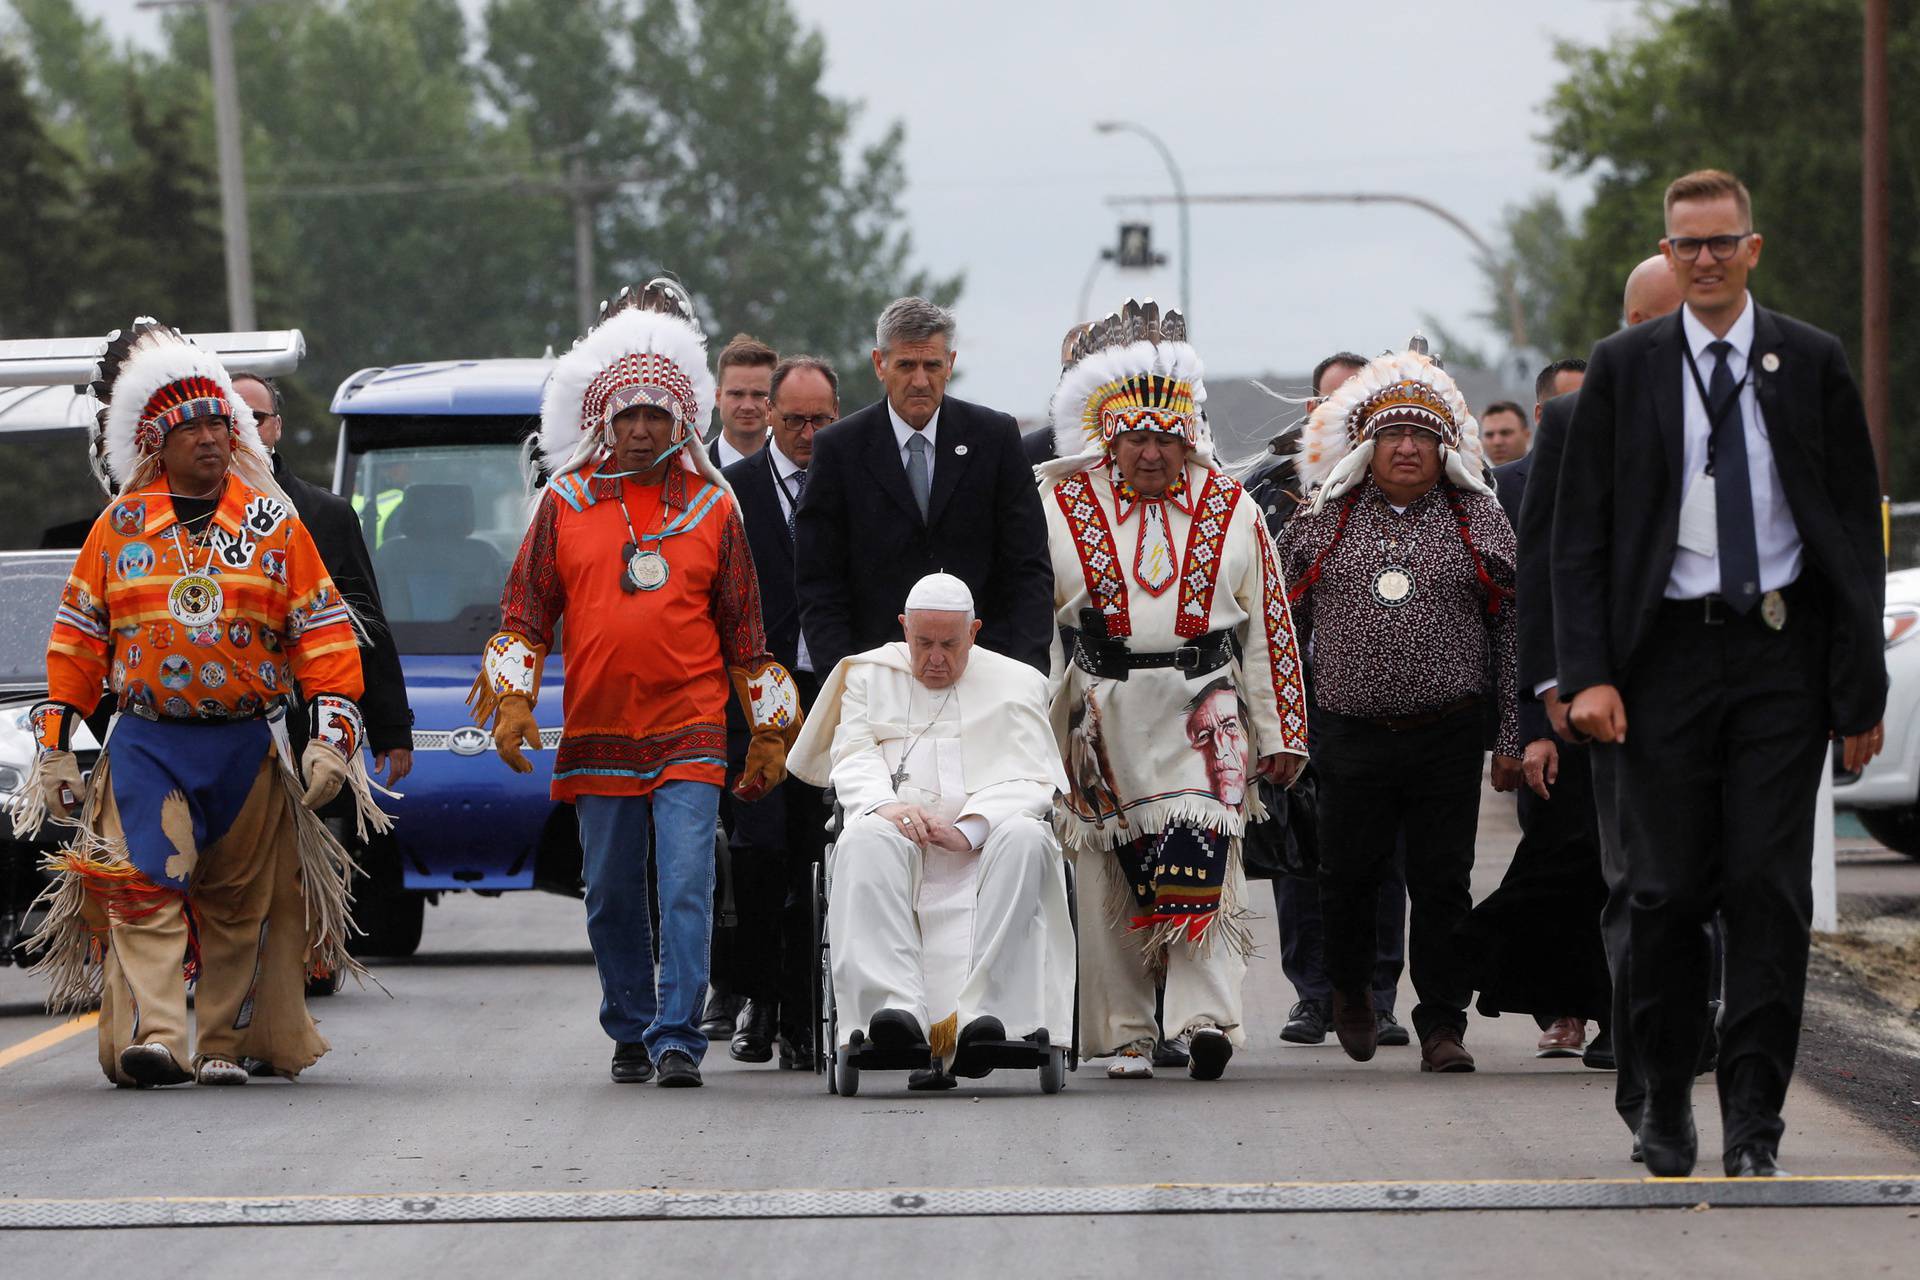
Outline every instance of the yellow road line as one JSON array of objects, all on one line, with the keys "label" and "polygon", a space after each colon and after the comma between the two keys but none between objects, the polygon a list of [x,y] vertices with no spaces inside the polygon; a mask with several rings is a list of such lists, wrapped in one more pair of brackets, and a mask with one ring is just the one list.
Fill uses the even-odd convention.
[{"label": "yellow road line", "polygon": [[95,1012],[75,1017],[65,1023],[38,1034],[16,1044],[0,1050],[0,1069],[14,1064],[97,1026],[99,1015]]}]

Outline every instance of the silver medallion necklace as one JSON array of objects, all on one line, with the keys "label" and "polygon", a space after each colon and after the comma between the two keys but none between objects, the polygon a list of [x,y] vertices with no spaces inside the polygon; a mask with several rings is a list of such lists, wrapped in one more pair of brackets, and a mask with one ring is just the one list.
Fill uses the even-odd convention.
[{"label": "silver medallion necklace", "polygon": [[1410,564],[1418,542],[1417,535],[1406,539],[1403,550],[1400,537],[1381,537],[1378,546],[1385,562],[1373,575],[1370,585],[1372,594],[1377,603],[1386,608],[1398,608],[1415,597],[1418,583]]},{"label": "silver medallion necklace", "polygon": [[[621,587],[628,595],[638,591],[655,591],[666,584],[670,576],[670,567],[659,549],[642,549],[643,542],[649,540],[659,543],[665,535],[655,534],[644,540],[636,535],[627,508],[623,484],[617,478],[615,483],[620,485],[618,504],[630,538],[621,551],[622,569]],[[663,477],[662,519],[665,515],[665,498]]]}]

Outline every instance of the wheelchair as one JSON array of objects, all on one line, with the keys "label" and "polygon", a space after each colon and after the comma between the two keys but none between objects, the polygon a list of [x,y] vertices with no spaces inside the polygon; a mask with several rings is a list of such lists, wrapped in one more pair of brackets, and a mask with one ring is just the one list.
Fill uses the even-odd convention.
[{"label": "wheelchair", "polygon": [[[815,1072],[824,1075],[828,1093],[844,1097],[857,1096],[863,1072],[921,1071],[932,1066],[930,1050],[925,1045],[903,1050],[885,1050],[867,1041],[864,1027],[851,1030],[846,1046],[841,1045],[833,986],[827,909],[831,890],[831,859],[843,821],[843,811],[835,804],[828,828],[828,844],[812,870],[812,926],[815,945],[817,980],[812,986],[812,1011],[815,1034]],[[1069,1073],[1078,1071],[1079,992],[1077,971],[1072,994],[1072,1025],[1068,1044],[1053,1044],[1048,1030],[1043,1028],[1033,1038],[974,1043],[969,1053],[973,1061],[992,1070],[1036,1070],[1042,1094],[1057,1094],[1065,1087]],[[1076,958],[1079,919],[1074,866],[1062,854],[1069,917],[1074,934]]]}]

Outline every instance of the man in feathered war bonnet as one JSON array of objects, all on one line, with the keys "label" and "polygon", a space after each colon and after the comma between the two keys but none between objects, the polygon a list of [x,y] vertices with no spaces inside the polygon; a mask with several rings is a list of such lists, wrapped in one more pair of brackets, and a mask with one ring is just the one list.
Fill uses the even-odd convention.
[{"label": "man in feathered war bonnet", "polygon": [[[488,641],[472,701],[478,724],[491,722],[498,754],[517,772],[532,770],[521,749],[543,742],[533,715],[546,656],[557,635],[565,636],[564,728],[556,752],[552,796],[576,804],[583,848],[588,931],[603,990],[601,1025],[616,1045],[610,1072],[616,1082],[698,1087],[706,1040],[698,1026],[709,971],[717,809],[727,766],[726,708],[730,690],[738,697],[753,736],[734,794],[751,802],[785,779],[785,752],[800,728],[799,697],[791,676],[767,651],[756,572],[733,494],[698,438],[713,409],[715,385],[690,299],[673,281],[655,280],[641,290],[625,290],[555,367],[543,397],[539,447],[551,475],[503,591],[501,631]],[[648,871],[650,834],[657,873],[660,939],[656,966]]]},{"label": "man in feathered war bonnet", "polygon": [[1189,1074],[1217,1080],[1243,1035],[1241,989],[1248,946],[1239,840],[1259,808],[1253,775],[1289,785],[1306,755],[1307,727],[1302,668],[1277,557],[1257,504],[1214,461],[1199,360],[1180,315],[1131,300],[1124,310],[1076,334],[1050,410],[1061,457],[1039,467],[1054,580],[1055,621],[1065,633],[1052,652],[1054,730],[1072,779],[1060,821],[1090,911],[1080,933],[1081,1047],[1088,1057],[1112,1057],[1110,1077],[1151,1077],[1156,1036],[1156,978],[1164,982],[1164,1027],[1170,1038],[1189,1037]]},{"label": "man in feathered war bonnet", "polygon": [[[388,823],[373,803],[362,756],[361,673],[355,623],[286,494],[276,485],[251,412],[218,360],[166,326],[145,318],[110,338],[92,391],[105,403],[100,440],[102,473],[125,479],[86,537],[56,612],[48,653],[48,699],[30,712],[41,753],[14,809],[17,835],[50,818],[79,832],[56,856],[49,916],[37,939],[55,1007],[100,1001],[100,1066],[117,1085],[246,1084],[249,1058],[263,1071],[292,1077],[328,1050],[303,1002],[308,969],[358,971],[346,952],[349,857],[312,812],[348,785],[363,835]],[[89,782],[68,745],[73,722],[98,704],[108,689],[119,711]],[[313,730],[296,776],[276,710],[296,687]],[[197,1043],[189,1056],[185,979],[195,980]]]},{"label": "man in feathered war bonnet", "polygon": [[1401,842],[1412,913],[1410,961],[1418,1002],[1412,1014],[1424,1071],[1471,1072],[1475,1064],[1462,1043],[1471,991],[1453,936],[1472,908],[1470,887],[1490,698],[1497,722],[1493,782],[1503,792],[1519,786],[1521,753],[1516,694],[1513,532],[1484,480],[1477,426],[1452,380],[1416,339],[1411,350],[1375,358],[1314,409],[1304,429],[1295,467],[1311,498],[1279,532],[1279,549],[1311,646],[1320,811],[1321,900],[1334,1030],[1346,1053],[1361,1062],[1372,1057],[1380,1034],[1370,989],[1377,952],[1377,899]]}]

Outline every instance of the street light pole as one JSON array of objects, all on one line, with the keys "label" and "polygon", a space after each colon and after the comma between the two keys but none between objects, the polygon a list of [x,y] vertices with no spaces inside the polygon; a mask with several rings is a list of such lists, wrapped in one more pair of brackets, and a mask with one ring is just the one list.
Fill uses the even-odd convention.
[{"label": "street light pole", "polygon": [[[1499,259],[1492,246],[1462,218],[1431,200],[1404,193],[1361,192],[1353,193],[1249,193],[1188,196],[1184,192],[1177,197],[1183,212],[1190,204],[1326,204],[1330,203],[1357,204],[1393,203],[1414,207],[1440,218],[1469,240],[1488,263],[1496,269],[1508,310],[1512,345],[1516,352],[1526,350],[1527,342],[1523,309],[1510,268]],[[1168,203],[1170,198],[1164,196],[1111,196],[1106,203],[1114,207]]]},{"label": "street light pole", "polygon": [[1126,132],[1137,134],[1148,141],[1160,155],[1168,170],[1176,193],[1173,198],[1178,206],[1180,245],[1180,309],[1187,319],[1190,330],[1192,325],[1190,284],[1191,276],[1189,201],[1183,178],[1170,150],[1157,135],[1142,125],[1128,121],[1103,121],[1095,124],[1096,131],[1103,134]]}]

